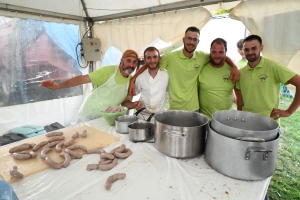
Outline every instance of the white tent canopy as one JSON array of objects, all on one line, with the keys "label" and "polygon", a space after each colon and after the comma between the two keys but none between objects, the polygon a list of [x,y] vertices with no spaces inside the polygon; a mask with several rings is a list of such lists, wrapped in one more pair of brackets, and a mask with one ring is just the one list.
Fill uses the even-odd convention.
[{"label": "white tent canopy", "polygon": [[[261,36],[265,46],[263,54],[267,57],[283,63],[298,72],[299,54],[295,54],[299,51],[300,38],[296,36],[300,29],[300,0],[253,0],[245,1],[223,0],[221,4],[219,0],[150,0],[146,1],[134,0],[104,0],[100,1],[92,0],[53,0],[49,1],[41,0],[0,0],[0,15],[10,17],[25,18],[62,23],[68,23],[80,25],[82,34],[86,31],[86,21],[95,22],[91,34],[101,40],[101,51],[103,55],[110,46],[114,46],[123,51],[128,48],[135,49],[141,56],[144,49],[158,40],[171,45],[168,50],[176,49],[180,45],[185,29],[189,26],[203,27],[211,18],[210,11],[216,10],[220,8],[228,9],[235,7],[230,16],[231,18],[242,21],[250,32]],[[84,98],[90,91],[90,87],[84,87],[84,95],[81,96],[7,107],[0,107],[0,118],[1,136],[14,127],[29,124],[41,125],[43,126],[56,121],[66,126],[76,119],[76,114]]]}]

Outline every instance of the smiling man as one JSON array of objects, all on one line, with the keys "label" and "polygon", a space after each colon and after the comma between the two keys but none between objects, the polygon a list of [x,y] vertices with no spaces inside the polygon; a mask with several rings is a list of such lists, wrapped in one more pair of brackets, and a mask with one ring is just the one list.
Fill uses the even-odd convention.
[{"label": "smiling man", "polygon": [[[245,57],[248,61],[248,63],[244,68],[240,69],[240,81],[236,84],[237,106],[238,110],[242,110],[259,114],[276,119],[283,117],[287,117],[293,114],[300,104],[300,76],[286,67],[269,59],[265,58],[260,55],[263,49],[262,40],[258,35],[251,35],[244,39],[243,50]],[[294,85],[296,88],[295,98],[287,110],[278,109],[279,99],[280,83]]]},{"label": "smiling man", "polygon": [[[178,110],[199,111],[199,103],[197,87],[198,83],[198,77],[201,70],[204,65],[209,62],[209,54],[202,52],[196,50],[199,43],[200,31],[197,27],[187,27],[183,39],[184,48],[181,50],[167,53],[162,56],[158,67],[162,70],[166,69],[168,73],[169,77],[170,103],[170,110]],[[230,58],[226,57],[226,61],[229,65],[233,67],[230,77],[237,81],[239,77],[239,73],[237,68]],[[135,78],[147,68],[146,66],[142,66],[134,76],[130,84],[130,93],[132,96],[135,95],[135,88],[134,84]]]},{"label": "smiling man", "polygon": [[210,51],[210,62],[204,66],[199,75],[199,94],[200,112],[206,115],[210,120],[213,113],[219,110],[226,110],[230,109],[233,103],[233,97],[232,92],[234,88],[234,84],[229,80],[229,76],[232,68],[225,62],[226,55],[227,49],[227,42],[221,38],[217,38],[212,41]]},{"label": "smiling man", "polygon": [[131,108],[139,109],[143,107],[147,108],[143,112],[137,116],[145,120],[146,120],[151,113],[156,113],[160,111],[164,111],[166,106],[166,94],[168,83],[169,78],[167,72],[159,70],[158,66],[160,58],[160,54],[158,50],[154,47],[147,47],[144,52],[144,61],[148,69],[146,70],[138,76],[135,83],[136,89],[137,94],[141,94],[139,101],[135,102],[131,102],[131,96],[128,96],[122,104],[124,106]]},{"label": "smiling man", "polygon": [[80,109],[79,113],[79,117],[78,121],[82,122],[85,121],[97,118],[101,116],[99,113],[101,110],[105,110],[109,106],[117,106],[121,104],[125,98],[127,94],[129,83],[130,78],[131,78],[130,74],[134,71],[137,66],[138,58],[138,54],[134,51],[129,49],[124,52],[120,61],[120,65],[116,65],[103,67],[87,75],[82,75],[74,77],[65,81],[61,83],[57,83],[51,80],[47,80],[43,81],[40,85],[52,90],[72,87],[92,82],[94,86],[92,91],[85,100]]}]

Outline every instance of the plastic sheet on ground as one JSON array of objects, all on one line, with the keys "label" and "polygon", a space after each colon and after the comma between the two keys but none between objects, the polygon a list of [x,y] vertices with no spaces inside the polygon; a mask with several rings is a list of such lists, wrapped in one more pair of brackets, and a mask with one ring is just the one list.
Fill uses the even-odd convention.
[{"label": "plastic sheet on ground", "polygon": [[[199,199],[203,200],[218,199],[244,199],[242,200],[264,199],[271,177],[261,181],[243,181],[230,178],[218,173],[209,166],[205,161],[203,155],[192,159],[178,159],[165,156],[156,150],[153,143],[133,143],[128,140],[128,135],[116,133],[113,126],[108,126],[103,118],[99,118],[86,124],[116,136],[120,136],[120,140],[105,148],[107,152],[123,143],[132,150],[133,154],[127,159],[119,159],[116,167],[108,171],[102,171],[98,170],[86,171],[86,165],[99,162],[99,154],[94,154],[84,155],[82,159],[72,160],[70,166],[61,170],[48,169],[11,184],[20,200],[25,199],[41,199],[45,200],[62,199],[101,199],[112,200],[117,199],[130,200],[134,199],[173,200],[190,200]],[[108,192],[104,187],[106,179],[111,175],[117,173],[126,173],[126,178],[113,183],[112,187]]]}]

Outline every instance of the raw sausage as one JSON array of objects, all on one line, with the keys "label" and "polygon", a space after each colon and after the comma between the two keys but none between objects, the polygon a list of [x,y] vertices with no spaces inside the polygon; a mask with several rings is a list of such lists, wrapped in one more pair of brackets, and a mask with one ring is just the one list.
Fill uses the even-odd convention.
[{"label": "raw sausage", "polygon": [[88,164],[86,169],[89,171],[92,170],[98,169],[99,164]]},{"label": "raw sausage", "polygon": [[64,144],[65,143],[61,142],[57,144],[55,148],[57,152],[61,152],[62,151],[62,147]]},{"label": "raw sausage", "polygon": [[42,148],[50,148],[57,145],[59,142],[60,141],[56,141],[49,143],[45,146]]},{"label": "raw sausage", "polygon": [[33,143],[31,143],[29,144],[31,148],[32,148],[37,144]]},{"label": "raw sausage", "polygon": [[31,150],[26,150],[19,153],[22,154],[30,154],[31,157],[36,158],[37,157],[37,153]]},{"label": "raw sausage", "polygon": [[112,163],[103,165],[101,163],[98,167],[98,169],[104,171],[109,170],[113,168],[117,165],[118,161],[117,158],[115,158]]},{"label": "raw sausage", "polygon": [[100,153],[106,153],[106,151],[104,149],[100,148],[94,148],[96,149],[91,149],[87,150],[88,155],[89,154],[96,153],[102,154]]},{"label": "raw sausage", "polygon": [[65,149],[65,152],[69,154],[77,159],[81,159],[82,157],[82,155],[69,149]]},{"label": "raw sausage", "polygon": [[33,151],[36,151],[43,146],[47,145],[48,143],[48,141],[43,141],[37,144],[33,147]]},{"label": "raw sausage", "polygon": [[9,150],[9,153],[14,153],[14,152],[26,150],[31,148],[30,144],[26,143],[27,144],[22,144],[18,146],[14,147]]},{"label": "raw sausage", "polygon": [[62,164],[61,163],[57,163],[53,161],[50,157],[46,156],[45,159],[46,163],[52,167],[52,168],[57,169],[61,169],[62,168]]},{"label": "raw sausage", "polygon": [[24,177],[22,173],[21,173],[17,170],[17,166],[14,166],[10,168],[10,172],[11,176],[18,179],[22,179]]},{"label": "raw sausage", "polygon": [[60,141],[65,139],[65,137],[63,136],[56,136],[51,138],[47,141],[50,143],[56,141]]},{"label": "raw sausage", "polygon": [[71,138],[70,140],[63,144],[67,147],[70,146],[75,142],[74,138]]},{"label": "raw sausage", "polygon": [[53,150],[50,148],[43,148],[43,150],[41,152],[41,156],[44,160],[46,156],[47,158],[47,155],[45,155],[49,152]]},{"label": "raw sausage", "polygon": [[37,153],[33,151],[30,151],[29,153],[32,158],[36,158],[37,157]]},{"label": "raw sausage", "polygon": [[62,165],[62,167],[66,168],[70,163],[71,159],[71,158],[70,154],[69,154],[65,152],[64,152],[60,154],[60,156],[65,158],[65,160]]},{"label": "raw sausage", "polygon": [[123,153],[117,152],[115,152],[114,155],[115,157],[120,158],[128,158],[132,153],[132,151],[130,149],[126,148],[125,151],[121,152]]},{"label": "raw sausage", "polygon": [[100,156],[101,159],[108,159],[112,160],[116,157],[112,154],[108,153],[101,153]]},{"label": "raw sausage", "polygon": [[126,147],[123,143],[122,145],[118,146],[120,147],[118,148],[113,152],[119,152],[120,153],[124,151]]},{"label": "raw sausage", "polygon": [[28,159],[32,156],[30,154],[22,153],[14,153],[12,154],[15,159],[24,160]]},{"label": "raw sausage", "polygon": [[48,133],[44,136],[48,137],[59,136],[63,135],[63,132],[51,132],[49,133]]},{"label": "raw sausage", "polygon": [[102,159],[97,163],[104,165],[109,164],[113,162],[113,160],[106,159]]},{"label": "raw sausage", "polygon": [[81,133],[81,137],[85,138],[86,136],[87,138],[87,131],[85,130],[84,129]]},{"label": "raw sausage", "polygon": [[105,186],[106,190],[110,190],[113,182],[117,181],[115,180],[123,179],[127,176],[126,175],[125,173],[119,173],[109,176],[107,180],[106,181]]},{"label": "raw sausage", "polygon": [[72,138],[75,139],[79,136],[79,132],[77,131],[73,134]]},{"label": "raw sausage", "polygon": [[84,151],[85,152],[87,152],[87,148],[85,146],[77,144],[78,145],[75,145],[67,147],[67,149],[73,150],[78,149],[80,149]]}]

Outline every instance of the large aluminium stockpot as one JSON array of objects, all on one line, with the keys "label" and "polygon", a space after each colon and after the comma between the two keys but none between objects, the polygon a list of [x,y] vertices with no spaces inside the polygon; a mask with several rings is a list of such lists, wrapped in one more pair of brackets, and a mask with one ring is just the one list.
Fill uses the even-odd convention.
[{"label": "large aluminium stockpot", "polygon": [[247,180],[262,180],[267,178],[273,174],[275,170],[276,161],[279,142],[279,133],[273,141],[266,142],[244,141],[239,140],[226,137],[214,131],[209,124],[208,129],[209,129],[207,137],[205,153],[205,160],[212,168],[220,173],[225,175],[236,179]]},{"label": "large aluminium stockpot", "polygon": [[277,138],[279,124],[276,121],[270,118],[257,114],[248,112],[233,110],[223,110],[213,113],[212,117],[211,126],[214,131],[227,137],[234,138],[245,137],[260,138],[266,141],[271,141]]},{"label": "large aluminium stockpot", "polygon": [[154,116],[155,122],[155,146],[157,150],[166,155],[171,157],[180,158],[186,158],[195,157],[203,153],[205,148],[205,139],[206,135],[207,125],[209,121],[207,117],[199,113],[187,111],[177,110],[171,110],[158,113]]}]

